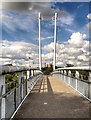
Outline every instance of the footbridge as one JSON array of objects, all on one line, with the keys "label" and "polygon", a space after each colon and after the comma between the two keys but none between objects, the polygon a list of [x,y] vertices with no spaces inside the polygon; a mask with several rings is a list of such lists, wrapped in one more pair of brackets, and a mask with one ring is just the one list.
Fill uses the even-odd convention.
[{"label": "footbridge", "polygon": [[[88,67],[69,67],[57,69],[54,71],[49,75],[44,75],[41,71],[36,68],[30,68],[18,66],[18,67],[9,66],[5,66],[0,69],[0,119],[7,118],[7,119],[26,118],[52,118],[84,118],[89,119],[91,116],[91,69]],[[9,75],[12,74],[14,78],[16,75],[17,80],[9,83],[6,82],[7,76],[8,75]],[[11,84],[13,87],[9,88]]]}]

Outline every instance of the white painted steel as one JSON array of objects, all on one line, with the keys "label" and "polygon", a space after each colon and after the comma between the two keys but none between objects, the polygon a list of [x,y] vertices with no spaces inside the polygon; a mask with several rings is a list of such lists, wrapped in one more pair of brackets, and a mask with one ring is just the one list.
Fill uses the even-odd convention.
[{"label": "white painted steel", "polygon": [[39,24],[39,69],[41,70],[42,63],[41,62],[41,35],[40,37],[41,26],[40,21],[41,23],[41,14],[39,12],[38,16]]},{"label": "white painted steel", "polygon": [[[60,75],[60,79],[62,80],[67,84],[78,92],[84,97],[90,101],[91,101],[91,83],[88,82],[91,82],[91,72],[89,72],[89,80],[90,81],[86,82],[82,80],[80,80],[79,75],[79,71],[76,70],[76,73],[74,79],[71,74],[71,70],[69,70],[68,74],[69,76],[66,75],[61,72],[59,72],[63,74]],[[58,74],[57,69],[56,71],[51,74],[55,74],[54,75]],[[64,70],[62,69],[61,69],[62,71]]]},{"label": "white painted steel", "polygon": [[55,13],[55,20],[54,33],[54,57],[53,66],[53,70],[55,70],[56,62],[56,43],[57,39],[56,41],[57,37],[57,33],[56,29],[57,25],[57,13]]},{"label": "white painted steel", "polygon": [[[5,79],[5,75],[1,75],[3,76],[0,76],[0,83],[1,93],[3,96],[6,92]],[[1,100],[1,119],[5,118],[5,99],[4,96]]]}]

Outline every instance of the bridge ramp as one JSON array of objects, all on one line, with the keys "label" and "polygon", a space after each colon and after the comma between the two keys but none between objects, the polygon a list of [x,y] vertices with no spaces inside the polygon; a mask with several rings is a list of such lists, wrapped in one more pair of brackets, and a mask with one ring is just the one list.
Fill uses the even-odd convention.
[{"label": "bridge ramp", "polygon": [[62,81],[55,77],[51,76],[43,76],[43,79],[39,80],[29,95],[26,99],[25,101],[15,116],[15,118],[90,118],[90,103],[77,92]]}]

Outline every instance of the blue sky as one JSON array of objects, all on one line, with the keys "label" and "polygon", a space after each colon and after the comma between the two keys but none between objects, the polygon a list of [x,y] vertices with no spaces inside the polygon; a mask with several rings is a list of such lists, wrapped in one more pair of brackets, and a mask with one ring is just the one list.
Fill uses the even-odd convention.
[{"label": "blue sky", "polygon": [[[25,7],[21,2],[19,7],[18,2],[12,9],[12,4],[9,3],[3,6],[2,10],[0,10],[1,13],[2,11],[2,23],[0,23],[0,28],[2,25],[2,40],[4,40],[12,42],[17,42],[22,41],[20,42],[30,43],[36,45],[38,45],[38,12],[41,12],[41,16],[44,18],[41,21],[41,37],[43,49],[42,53],[46,55],[49,51],[46,49],[48,45],[52,45],[53,41],[54,27],[54,20],[52,20],[52,16],[53,17],[55,12],[58,12],[57,25],[57,41],[58,45],[61,44],[65,44],[70,42],[68,41],[74,37],[70,37],[75,34],[73,33],[77,33],[80,35],[78,36],[83,35],[83,37],[85,33],[86,37],[86,41],[89,41],[89,30],[87,26],[91,20],[87,17],[89,13],[90,15],[89,6],[89,2],[53,2],[49,3],[26,3]],[[18,4],[18,8],[17,6]],[[8,5],[9,4],[11,5]]]},{"label": "blue sky", "polygon": [[[11,19],[7,19],[9,20],[4,19],[2,23],[2,39],[9,40],[21,40],[34,43],[35,44],[36,44],[36,40],[38,37],[38,23],[37,16],[35,17],[32,12],[32,15],[30,11],[30,13],[24,13],[19,11],[15,11],[10,9],[5,9],[1,12],[6,15],[13,18],[13,20]],[[58,20],[58,30],[57,35],[58,33],[58,40],[61,41],[59,42],[68,40],[72,33],[72,31],[74,32],[78,31],[84,33],[88,32],[87,31],[85,26],[89,21],[87,17],[87,16],[89,12],[89,3],[85,2],[80,3],[75,2],[71,3],[63,3],[57,2],[59,3],[51,3],[50,6],[51,9],[59,9],[61,13],[61,11],[63,11],[67,12],[68,15],[69,13],[69,23],[67,23],[68,21],[63,22],[63,20],[61,23],[61,20]],[[53,36],[53,24],[52,26],[53,21],[49,20],[45,20],[41,22],[41,37],[44,37]],[[53,39],[48,39],[46,43],[46,45],[48,41],[48,43]],[[60,19],[62,18],[59,15]]]}]

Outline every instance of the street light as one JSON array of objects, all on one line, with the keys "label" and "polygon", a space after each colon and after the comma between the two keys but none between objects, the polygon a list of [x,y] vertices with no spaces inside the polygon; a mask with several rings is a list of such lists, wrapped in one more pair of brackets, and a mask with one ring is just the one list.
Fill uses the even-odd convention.
[{"label": "street light", "polygon": [[29,67],[31,67],[30,64],[31,57],[29,57]]},{"label": "street light", "polygon": [[[34,65],[34,61],[30,56],[29,59],[29,67],[32,67],[33,69]],[[30,62],[32,59],[32,66],[30,66],[31,62]]]}]

